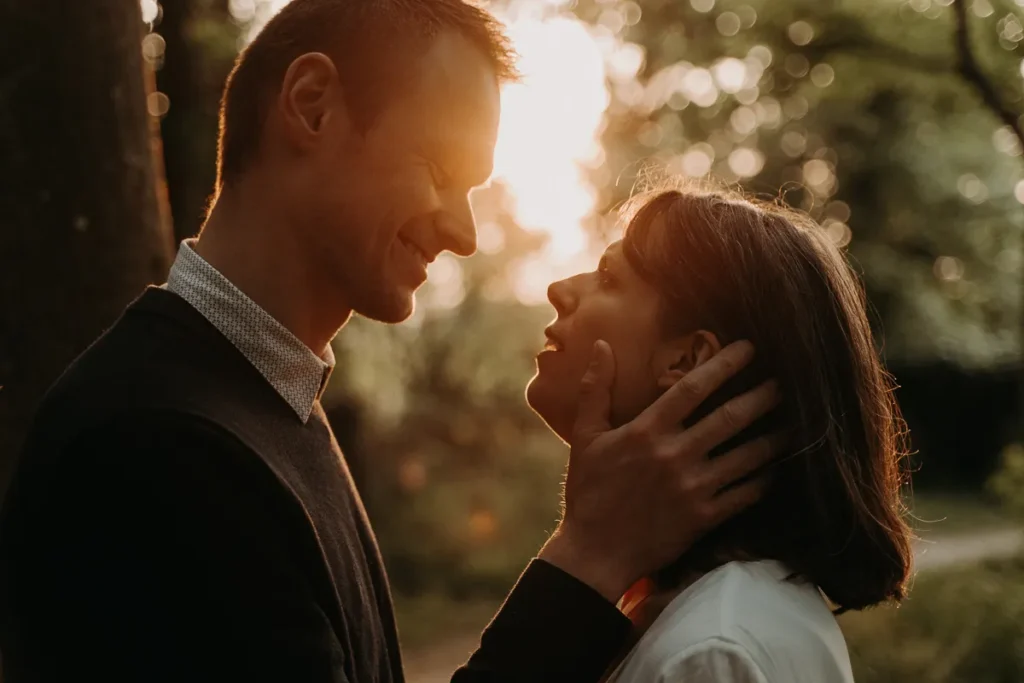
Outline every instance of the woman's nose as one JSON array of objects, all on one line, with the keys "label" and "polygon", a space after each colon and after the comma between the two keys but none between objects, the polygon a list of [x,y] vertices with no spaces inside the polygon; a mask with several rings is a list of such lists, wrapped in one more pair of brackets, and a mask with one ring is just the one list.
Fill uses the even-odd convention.
[{"label": "woman's nose", "polygon": [[570,278],[552,283],[548,288],[547,295],[550,302],[560,316],[568,315],[575,308],[577,301],[577,297],[573,290],[572,281]]}]

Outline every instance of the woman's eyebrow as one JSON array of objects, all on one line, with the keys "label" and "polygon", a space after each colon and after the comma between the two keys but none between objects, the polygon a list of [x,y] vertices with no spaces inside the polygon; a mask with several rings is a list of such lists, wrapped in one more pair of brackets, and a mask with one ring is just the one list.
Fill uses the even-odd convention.
[{"label": "woman's eyebrow", "polygon": [[606,251],[602,256],[602,261],[605,265],[613,270],[617,270],[619,269],[624,258],[621,249],[614,252]]}]

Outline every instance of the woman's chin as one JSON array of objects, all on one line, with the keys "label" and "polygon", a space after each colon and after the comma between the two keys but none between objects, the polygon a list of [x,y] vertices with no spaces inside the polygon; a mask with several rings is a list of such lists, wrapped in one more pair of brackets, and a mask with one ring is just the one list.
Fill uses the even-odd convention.
[{"label": "woman's chin", "polygon": [[529,406],[559,438],[568,443],[572,428],[572,419],[565,416],[570,415],[575,411],[567,409],[565,399],[557,394],[539,373],[531,379],[526,389],[526,399]]}]

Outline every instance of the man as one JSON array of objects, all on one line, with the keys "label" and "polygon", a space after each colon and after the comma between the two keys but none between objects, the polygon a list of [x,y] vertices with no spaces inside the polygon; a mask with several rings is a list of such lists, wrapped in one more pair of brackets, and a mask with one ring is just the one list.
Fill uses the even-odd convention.
[{"label": "man", "polygon": [[[389,592],[377,546],[318,399],[334,364],[329,343],[354,311],[389,324],[408,318],[428,263],[443,250],[466,256],[475,250],[475,228],[467,194],[490,175],[499,110],[498,84],[515,75],[507,43],[490,15],[458,0],[295,0],[273,19],[240,57],[224,93],[217,198],[200,238],[183,244],[165,287],[148,289],[60,379],[39,411],[5,507],[0,534],[3,663],[10,682],[72,679],[163,680],[402,681],[402,671]],[[570,453],[564,519],[483,635],[480,648],[453,681],[596,681],[625,640],[629,624],[614,604],[633,582],[679,555],[700,534],[758,498],[758,481],[719,491],[758,468],[772,455],[766,441],[753,442],[709,463],[704,454],[772,407],[770,390],[742,396],[685,433],[677,425],[706,396],[751,357],[750,345],[736,344],[676,387],[636,422],[613,429],[607,424],[608,389],[615,369],[607,345],[596,345]]]}]

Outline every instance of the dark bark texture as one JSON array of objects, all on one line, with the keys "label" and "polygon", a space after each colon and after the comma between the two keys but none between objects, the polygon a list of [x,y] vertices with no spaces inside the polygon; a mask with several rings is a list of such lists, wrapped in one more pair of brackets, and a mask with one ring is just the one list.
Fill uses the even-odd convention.
[{"label": "dark bark texture", "polygon": [[116,319],[121,311],[147,284],[161,282],[166,276],[172,245],[154,153],[159,151],[146,107],[147,80],[140,45],[144,29],[138,0],[0,0],[0,386],[0,492],[4,489],[33,412],[45,391],[71,360]]}]

